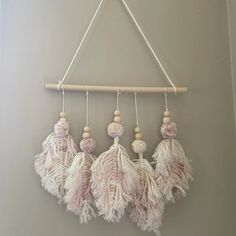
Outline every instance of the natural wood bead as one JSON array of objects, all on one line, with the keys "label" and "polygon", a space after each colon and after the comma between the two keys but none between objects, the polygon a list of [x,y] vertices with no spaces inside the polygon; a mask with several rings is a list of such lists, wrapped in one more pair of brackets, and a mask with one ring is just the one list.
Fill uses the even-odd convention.
[{"label": "natural wood bead", "polygon": [[142,134],[140,133],[136,133],[135,136],[136,141],[137,140],[141,140],[142,138]]},{"label": "natural wood bead", "polygon": [[171,112],[167,110],[164,112],[164,116],[166,117],[170,117],[171,116]]},{"label": "natural wood bead", "polygon": [[164,117],[163,119],[163,123],[166,123],[171,122],[171,118],[169,117]]},{"label": "natural wood bead", "polygon": [[141,131],[140,127],[136,127],[135,129],[135,133],[140,133]]},{"label": "natural wood bead", "polygon": [[115,110],[114,113],[115,116],[120,116],[120,111],[119,110]]},{"label": "natural wood bead", "polygon": [[60,115],[61,118],[65,118],[66,117],[66,113],[65,112],[61,112]]},{"label": "natural wood bead", "polygon": [[85,139],[90,137],[90,133],[88,132],[84,132],[82,135],[83,138]]},{"label": "natural wood bead", "polygon": [[114,122],[120,123],[119,122],[121,121],[121,117],[119,116],[115,116],[114,118]]},{"label": "natural wood bead", "polygon": [[90,127],[86,126],[84,128],[85,133],[86,132],[90,132]]}]

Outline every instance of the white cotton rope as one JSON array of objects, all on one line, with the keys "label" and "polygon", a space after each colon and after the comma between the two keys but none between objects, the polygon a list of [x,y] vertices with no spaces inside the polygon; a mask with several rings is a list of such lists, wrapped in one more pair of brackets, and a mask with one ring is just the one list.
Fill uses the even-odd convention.
[{"label": "white cotton rope", "polygon": [[131,10],[127,4],[125,0],[121,0],[127,11],[134,23],[145,42],[148,48],[152,54],[155,60],[160,67],[165,76],[169,83],[173,88],[175,90],[175,94],[177,91],[176,87],[175,85],[166,71],[157,55],[156,54],[150,43],[147,38],[138,22],[137,21]]},{"label": "white cotton rope", "polygon": [[63,85],[62,86],[62,112],[65,112],[65,93]]},{"label": "white cotton rope", "polygon": [[165,101],[165,110],[168,111],[168,103],[167,92],[164,93]]},{"label": "white cotton rope", "polygon": [[117,88],[117,93],[116,106],[116,110],[119,110],[119,97],[120,95],[119,88]]},{"label": "white cotton rope", "polygon": [[135,108],[136,122],[136,126],[139,127],[139,118],[137,104],[137,95],[136,91],[134,92],[134,96],[135,100],[134,98],[135,104]]},{"label": "white cotton rope", "polygon": [[86,91],[86,125],[88,128],[89,124],[89,93],[87,89]]},{"label": "white cotton rope", "polygon": [[58,88],[60,88],[61,84],[62,86],[64,82],[67,77],[68,74],[78,54],[85,41],[88,34],[95,20],[104,1],[105,0],[101,0],[91,20],[86,31],[85,32],[84,36],[83,36],[81,41],[71,61],[66,71],[61,80],[59,80]]},{"label": "white cotton rope", "polygon": [[[147,46],[154,58],[157,63],[161,69],[166,78],[169,83],[173,88],[175,92],[176,95],[177,91],[177,90],[175,85],[170,77],[166,71],[160,60],[152,47],[146,36],[141,27],[137,21],[131,10],[127,4],[125,0],[121,0],[124,6],[139,32],[145,42]],[[83,45],[92,26],[99,12],[104,1],[105,0],[101,0],[92,18],[78,47],[68,67],[61,80],[58,81],[58,91],[65,81],[70,70],[80,50]]]}]

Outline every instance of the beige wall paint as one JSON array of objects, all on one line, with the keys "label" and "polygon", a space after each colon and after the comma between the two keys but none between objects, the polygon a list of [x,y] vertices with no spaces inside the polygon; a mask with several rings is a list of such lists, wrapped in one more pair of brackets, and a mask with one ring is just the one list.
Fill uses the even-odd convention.
[{"label": "beige wall paint", "polygon": [[[3,68],[0,83],[1,88],[0,97],[1,118],[0,127],[1,132],[0,161],[1,192],[0,197],[0,235],[9,236],[62,236],[66,235],[75,236],[110,236],[127,235],[131,236],[152,235],[138,230],[126,216],[119,224],[109,224],[98,218],[86,225],[79,225],[79,219],[56,204],[56,200],[41,188],[39,180],[32,167],[34,155],[40,151],[42,141],[51,130],[58,117],[61,107],[61,96],[56,92],[44,91],[44,82],[56,82],[63,73],[79,41],[98,2],[97,0],[78,1],[74,0],[65,1],[27,0],[2,0],[2,49]],[[189,93],[168,98],[179,132],[179,138],[193,163],[195,179],[187,198],[174,205],[167,205],[162,230],[164,236],[210,236],[235,235],[235,142],[230,63],[226,3],[221,0],[180,0],[176,1],[166,0],[127,0],[168,70],[178,85],[185,85],[189,87]],[[166,84],[159,70],[129,21],[119,2],[115,0],[106,1],[101,14],[70,76],[70,82],[86,84],[149,85],[153,86]],[[96,155],[106,150],[113,141],[106,136],[106,126],[110,122],[115,104],[115,94],[95,94],[90,95],[90,125],[97,143]],[[147,157],[150,157],[161,138],[159,132],[163,107],[163,95],[143,95],[139,94],[140,121],[144,137],[148,144]],[[84,125],[84,93],[71,93],[66,95],[66,109],[71,125],[71,132],[78,142]],[[126,146],[132,158],[135,157],[130,149],[135,121],[132,95],[121,95],[120,105],[126,132],[120,143]]]}]

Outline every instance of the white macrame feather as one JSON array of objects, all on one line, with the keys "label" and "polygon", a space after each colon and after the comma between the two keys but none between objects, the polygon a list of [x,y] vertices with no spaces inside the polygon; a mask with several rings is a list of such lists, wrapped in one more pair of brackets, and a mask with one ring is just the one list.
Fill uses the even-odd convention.
[{"label": "white macrame feather", "polygon": [[160,235],[159,229],[161,225],[163,212],[164,212],[164,207],[165,203],[161,193],[155,181],[154,171],[151,165],[146,159],[141,158],[135,161],[135,165],[138,175],[139,180],[137,185],[133,194],[133,199],[129,207],[129,214],[131,218],[137,225],[141,230],[146,231],[152,231],[156,233],[156,235]]},{"label": "white macrame feather", "polygon": [[71,166],[68,170],[68,174],[65,185],[66,193],[65,197],[65,201],[67,204],[67,209],[80,217],[80,223],[87,223],[91,218],[96,216],[94,209],[93,197],[91,191],[91,182],[90,184],[91,171],[90,169],[95,157],[95,156],[83,152],[79,152],[75,157],[73,162]]},{"label": "white macrame feather", "polygon": [[117,143],[113,144],[109,150],[101,154],[94,162],[91,169],[92,171],[92,191],[95,198],[95,203],[99,211],[99,215],[103,215],[105,220],[112,222],[118,222],[124,214],[124,210],[128,204],[132,199],[131,195],[134,189],[135,183],[137,180],[137,174],[133,162],[129,160],[128,154],[124,148]]},{"label": "white macrame feather", "polygon": [[155,158],[156,166],[155,173],[157,183],[166,200],[174,202],[178,198],[181,196],[186,196],[186,192],[189,188],[189,181],[193,180],[192,175],[192,169],[189,162],[188,158],[187,158],[181,145],[178,140],[174,139],[164,139],[158,146],[153,155],[154,160]]},{"label": "white macrame feather", "polygon": [[50,193],[54,196],[58,197],[60,200],[59,202],[61,203],[63,198],[64,192],[64,184],[67,173],[67,170],[70,166],[76,153],[77,153],[77,148],[73,138],[69,134],[65,137],[58,137],[52,132],[43,143],[43,149],[42,153],[36,156],[34,163],[35,170],[37,174],[41,177],[41,182],[43,187]]}]

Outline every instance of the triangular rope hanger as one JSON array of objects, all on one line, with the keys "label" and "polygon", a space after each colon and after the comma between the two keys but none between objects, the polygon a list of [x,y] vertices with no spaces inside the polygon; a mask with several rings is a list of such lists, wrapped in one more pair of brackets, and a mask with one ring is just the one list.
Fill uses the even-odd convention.
[{"label": "triangular rope hanger", "polygon": [[111,86],[89,85],[81,85],[65,84],[65,81],[70,70],[87,37],[88,34],[105,0],[101,0],[90,22],[74,55],[68,67],[61,80],[59,80],[58,84],[45,84],[45,88],[53,90],[61,90],[62,88],[66,91],[89,91],[116,92],[118,88],[119,92],[135,92],[133,91],[145,93],[159,92],[164,93],[168,92],[169,93],[186,92],[188,88],[184,87],[176,87],[172,80],[163,66],[159,58],[155,52],[146,36],[131,10],[127,4],[125,0],[121,0],[122,3],[127,12],[145,43],[147,47],[153,56],[157,64],[161,69],[166,79],[170,86],[171,87],[140,87],[118,86],[120,87],[115,86]]}]

